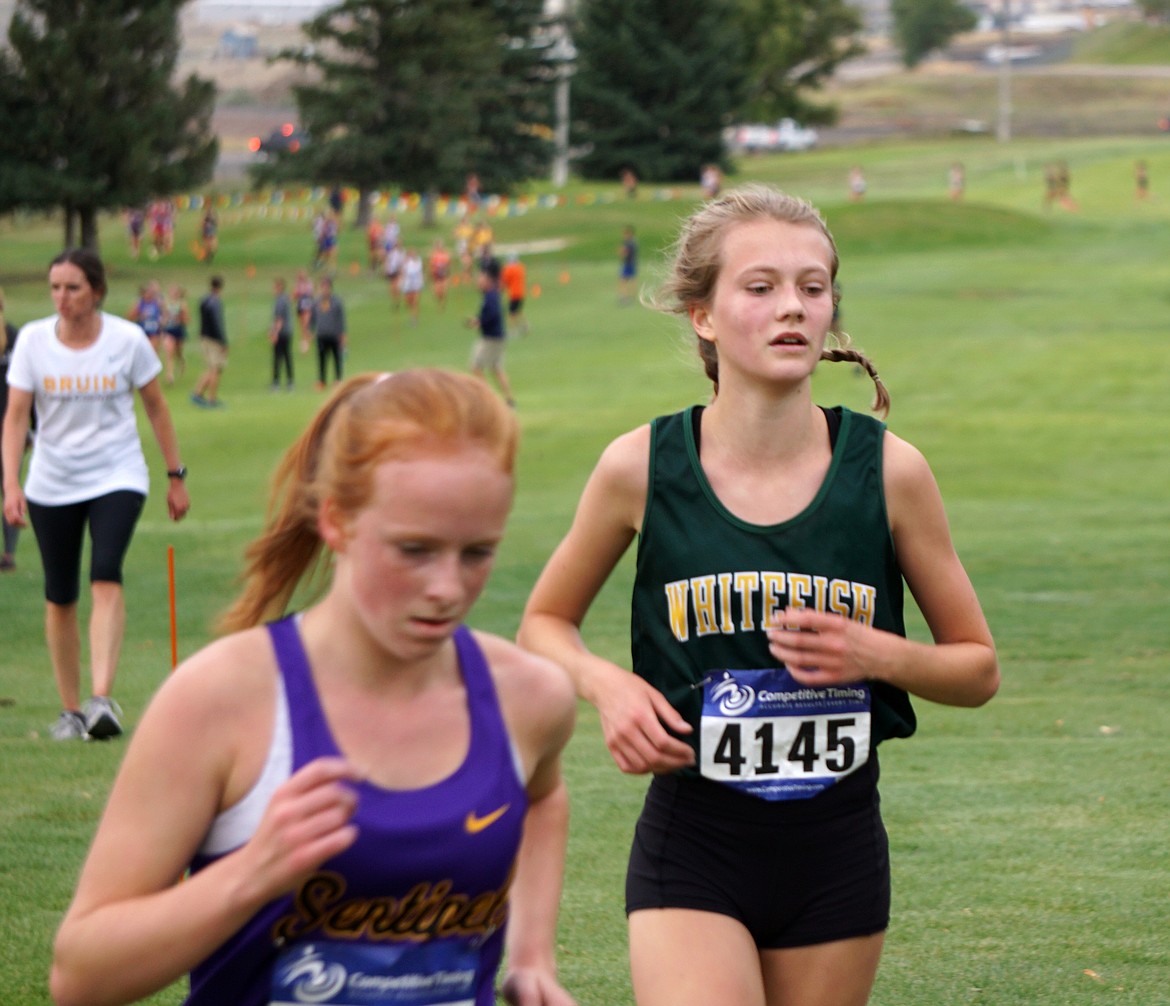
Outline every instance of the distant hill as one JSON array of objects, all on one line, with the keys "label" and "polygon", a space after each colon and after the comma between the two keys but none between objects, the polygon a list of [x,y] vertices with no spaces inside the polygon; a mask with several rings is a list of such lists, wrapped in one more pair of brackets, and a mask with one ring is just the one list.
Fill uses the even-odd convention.
[{"label": "distant hill", "polygon": [[1070,58],[1071,62],[1092,64],[1161,66],[1170,65],[1170,26],[1131,22],[1112,24],[1079,37],[1073,47]]}]

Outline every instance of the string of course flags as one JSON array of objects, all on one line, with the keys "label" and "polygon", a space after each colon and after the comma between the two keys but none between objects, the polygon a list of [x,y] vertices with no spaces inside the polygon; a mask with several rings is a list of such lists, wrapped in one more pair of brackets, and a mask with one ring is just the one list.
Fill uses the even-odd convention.
[{"label": "string of course flags", "polygon": [[[329,196],[329,190],[323,187],[276,189],[206,193],[186,193],[174,197],[175,208],[181,212],[201,212],[210,206],[221,211],[231,211],[242,220],[254,217],[297,220],[312,215]],[[465,197],[435,196],[434,212],[436,218],[459,218],[470,214],[483,213],[490,217],[510,217],[523,215],[533,210],[549,210],[571,205],[584,206],[616,203],[623,197],[611,192],[587,192],[569,196],[558,193],[530,196],[486,195],[475,205]],[[376,212],[410,213],[423,211],[426,195],[410,192],[375,191],[369,197],[371,208]],[[671,201],[681,198],[680,189],[658,188],[652,195],[656,201]],[[346,204],[351,205],[361,198],[357,189],[344,189]]]}]

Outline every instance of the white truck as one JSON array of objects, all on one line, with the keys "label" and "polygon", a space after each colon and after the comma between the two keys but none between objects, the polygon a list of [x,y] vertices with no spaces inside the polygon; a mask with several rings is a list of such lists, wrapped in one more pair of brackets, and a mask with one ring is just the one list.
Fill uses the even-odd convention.
[{"label": "white truck", "polygon": [[725,140],[728,148],[732,153],[788,152],[807,150],[815,146],[818,140],[818,135],[815,129],[803,127],[790,118],[782,118],[775,125],[749,124],[729,127],[725,132]]}]

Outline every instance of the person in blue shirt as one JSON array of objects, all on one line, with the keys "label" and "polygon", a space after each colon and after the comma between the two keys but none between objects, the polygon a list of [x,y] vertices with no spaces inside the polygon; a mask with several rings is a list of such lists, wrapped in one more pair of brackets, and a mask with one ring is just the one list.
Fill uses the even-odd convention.
[{"label": "person in blue shirt", "polygon": [[479,329],[479,338],[474,346],[471,361],[471,372],[482,378],[489,372],[509,406],[515,406],[514,396],[503,363],[505,343],[505,329],[500,297],[500,268],[495,259],[487,261],[478,274],[478,285],[483,295],[478,316],[468,319],[469,326]]}]

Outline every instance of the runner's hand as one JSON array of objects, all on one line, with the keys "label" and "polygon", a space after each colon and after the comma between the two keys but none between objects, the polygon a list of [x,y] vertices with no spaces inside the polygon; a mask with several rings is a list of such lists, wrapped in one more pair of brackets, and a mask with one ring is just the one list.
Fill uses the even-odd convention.
[{"label": "runner's hand", "polygon": [[778,618],[777,623],[766,630],[771,654],[782,662],[796,681],[809,687],[822,687],[865,680],[867,675],[863,673],[862,635],[871,631],[868,627],[840,615],[802,608],[787,608]]},{"label": "runner's hand", "polygon": [[563,989],[552,975],[544,971],[524,968],[510,971],[504,978],[501,988],[504,1001],[511,1006],[575,1006],[575,1000]]},{"label": "runner's hand", "polygon": [[690,734],[691,727],[658,690],[639,677],[615,666],[607,680],[595,692],[606,744],[619,769],[629,774],[637,774],[670,772],[694,764],[694,752],[690,745],[672,734]]},{"label": "runner's hand", "polygon": [[356,771],[342,758],[319,758],[302,767],[275,791],[255,834],[239,852],[249,860],[248,874],[266,901],[293,890],[324,862],[348,848],[357,838],[357,827],[350,823],[357,805],[357,794],[350,784],[358,779]]}]

